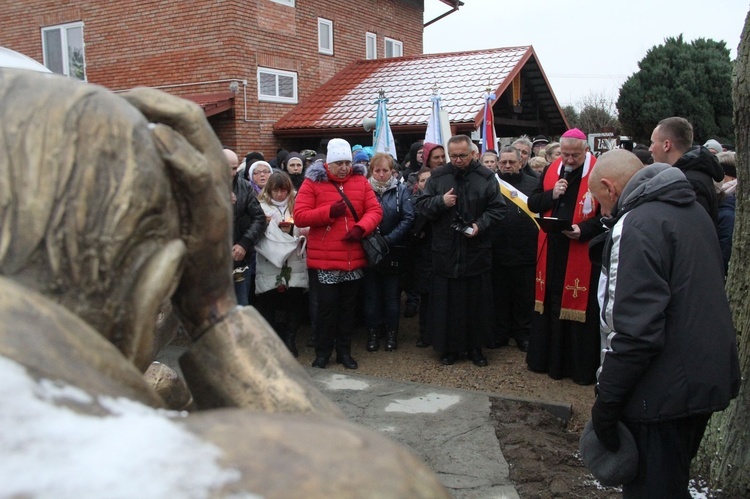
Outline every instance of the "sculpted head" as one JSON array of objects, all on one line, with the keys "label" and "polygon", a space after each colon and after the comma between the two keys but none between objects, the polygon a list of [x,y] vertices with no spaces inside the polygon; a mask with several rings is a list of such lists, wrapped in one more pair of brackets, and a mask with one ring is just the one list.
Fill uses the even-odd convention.
[{"label": "sculpted head", "polygon": [[157,310],[162,301],[174,291],[180,275],[185,249],[180,237],[178,209],[166,167],[152,139],[146,118],[124,99],[92,85],[85,85],[61,78],[21,71],[0,70],[0,113],[3,131],[0,137],[0,221],[0,273],[70,309],[106,337],[137,365],[145,363],[141,358],[150,347]]}]

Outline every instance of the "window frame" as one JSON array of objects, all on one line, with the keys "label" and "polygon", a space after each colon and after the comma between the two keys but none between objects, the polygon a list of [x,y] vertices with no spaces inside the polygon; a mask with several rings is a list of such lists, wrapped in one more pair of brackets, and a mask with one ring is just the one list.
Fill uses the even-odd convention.
[{"label": "window frame", "polygon": [[294,8],[295,6],[295,0],[271,0],[272,2],[287,6]]},{"label": "window frame", "polygon": [[[318,52],[322,54],[329,55],[334,55],[334,42],[333,21],[328,19],[318,17]],[[321,25],[327,25],[329,31],[328,42],[330,46],[329,48],[324,48],[321,43],[322,36]]]},{"label": "window frame", "polygon": [[[48,50],[46,37],[46,33],[56,30],[60,32],[60,49],[61,51],[62,73],[57,73],[78,81],[87,82],[86,69],[86,63],[84,33],[84,23],[81,21],[45,26],[40,29],[40,34],[42,42],[43,60],[44,66],[54,72],[47,64],[52,62],[48,60]],[[68,30],[72,28],[80,28],[81,32],[82,54],[82,79],[71,75],[70,58],[69,56],[70,48],[68,37]]]},{"label": "window frame", "polygon": [[[378,59],[377,52],[377,37],[376,33],[366,32],[366,53],[365,55],[366,59]],[[372,54],[370,54],[370,49],[372,46]]]},{"label": "window frame", "polygon": [[[298,104],[298,74],[295,72],[263,67],[259,66],[257,70],[257,77],[258,99],[261,102],[268,102],[288,104]],[[276,96],[261,93],[261,75],[262,73],[274,75],[276,78]],[[293,79],[293,96],[289,97],[279,96],[279,76],[290,77]]]},{"label": "window frame", "polygon": [[[403,42],[392,38],[384,37],[384,57],[389,58],[398,57],[402,57],[404,53],[403,46]],[[400,53],[399,55],[388,55],[388,47],[390,43],[392,47],[399,47]]]}]

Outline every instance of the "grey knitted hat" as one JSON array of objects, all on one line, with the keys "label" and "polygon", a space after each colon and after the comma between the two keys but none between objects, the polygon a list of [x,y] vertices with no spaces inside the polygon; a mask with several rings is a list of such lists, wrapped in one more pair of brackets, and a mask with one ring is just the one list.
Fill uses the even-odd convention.
[{"label": "grey knitted hat", "polygon": [[618,486],[632,481],[636,476],[638,469],[638,453],[634,438],[623,422],[618,422],[617,428],[620,439],[620,448],[615,452],[608,451],[601,443],[594,432],[593,424],[590,419],[585,426],[579,444],[579,451],[586,467],[603,486]]}]

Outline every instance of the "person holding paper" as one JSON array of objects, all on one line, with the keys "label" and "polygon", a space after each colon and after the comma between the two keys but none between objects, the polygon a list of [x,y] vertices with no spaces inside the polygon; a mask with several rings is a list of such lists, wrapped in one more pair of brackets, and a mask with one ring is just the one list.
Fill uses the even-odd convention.
[{"label": "person holding paper", "polygon": [[533,317],[527,356],[528,369],[535,372],[547,372],[552,379],[571,377],[577,384],[587,385],[594,382],[599,360],[598,308],[595,291],[600,270],[593,269],[589,256],[587,242],[604,230],[600,220],[598,204],[588,191],[588,179],[597,159],[589,152],[585,133],[578,129],[571,129],[563,134],[561,140],[561,156],[545,169],[528,201],[529,209],[546,217],[553,217],[571,222],[572,230],[559,232],[539,232],[537,247],[537,261],[535,283],[535,313]]}]

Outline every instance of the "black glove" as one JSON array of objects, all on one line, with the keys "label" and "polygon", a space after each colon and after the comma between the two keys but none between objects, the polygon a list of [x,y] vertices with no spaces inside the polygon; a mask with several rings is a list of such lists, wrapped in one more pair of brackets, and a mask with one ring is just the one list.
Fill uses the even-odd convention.
[{"label": "black glove", "polygon": [[592,408],[592,420],[594,432],[599,440],[606,449],[612,452],[616,452],[620,446],[620,440],[617,427],[617,424],[620,418],[620,404],[605,403],[597,399]]},{"label": "black glove", "polygon": [[344,215],[346,210],[346,205],[345,200],[341,199],[331,205],[329,213],[330,218],[336,218],[340,217]]}]

